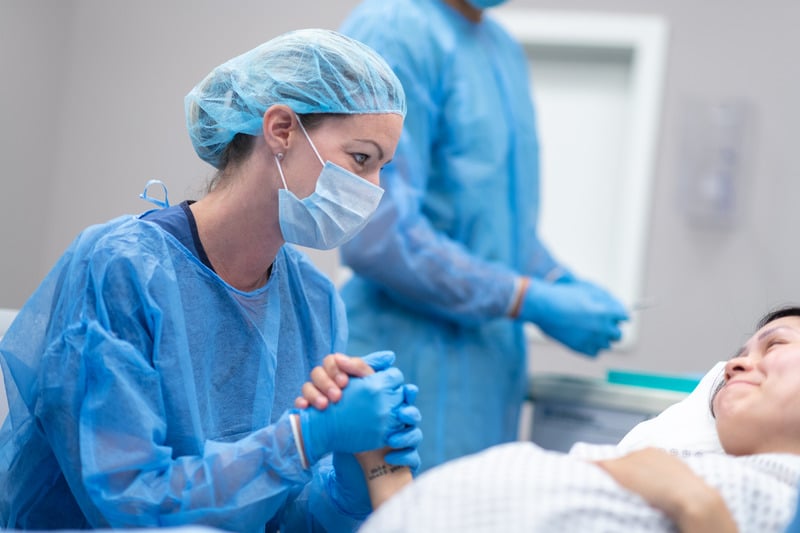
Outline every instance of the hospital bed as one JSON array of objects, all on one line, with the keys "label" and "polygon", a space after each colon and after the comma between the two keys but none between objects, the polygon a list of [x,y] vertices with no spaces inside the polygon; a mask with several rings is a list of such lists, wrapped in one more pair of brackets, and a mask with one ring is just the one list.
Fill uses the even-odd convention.
[{"label": "hospital bed", "polygon": [[0,308],[0,339],[3,336],[13,320],[16,317],[18,310],[14,309],[6,308]]},{"label": "hospital bed", "polygon": [[522,440],[530,440],[543,448],[566,452],[577,442],[597,444],[616,444],[633,428],[639,423],[657,416],[668,407],[686,398],[689,392],[656,387],[614,383],[608,379],[548,374],[535,374],[530,379],[528,396],[527,421],[523,421]]},{"label": "hospital bed", "polygon": [[[0,340],[18,313],[16,309],[0,308]],[[8,412],[8,407],[4,384],[2,377],[2,370],[0,367],[0,425],[5,419]]]},{"label": "hospital bed", "polygon": [[709,406],[711,396],[723,377],[726,361],[718,361],[704,375],[685,376],[677,387],[674,379],[655,379],[653,374],[622,373],[625,379],[614,378],[611,371],[605,379],[599,379],[552,375],[534,375],[530,381],[529,400],[533,406],[528,437],[523,440],[531,440],[543,448],[567,452],[576,441],[597,444],[616,444],[620,450],[629,451],[648,446],[656,446],[667,449],[686,449],[702,452],[723,452]]}]

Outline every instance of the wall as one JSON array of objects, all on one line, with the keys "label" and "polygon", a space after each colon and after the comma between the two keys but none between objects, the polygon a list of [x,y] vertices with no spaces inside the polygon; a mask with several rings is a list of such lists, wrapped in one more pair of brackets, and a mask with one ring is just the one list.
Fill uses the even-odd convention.
[{"label": "wall", "polygon": [[0,118],[0,168],[2,172],[0,179],[0,261],[0,307],[19,307],[37,283],[51,257],[43,243],[48,239],[47,231],[53,179],[53,152],[59,141],[57,134],[63,99],[61,87],[66,69],[64,52],[69,32],[70,9],[68,3],[55,3],[35,0],[31,2],[0,0]]},{"label": "wall", "polygon": [[[795,278],[795,266],[800,258],[795,229],[800,221],[797,204],[800,199],[800,161],[791,157],[800,107],[795,95],[800,73],[792,64],[788,53],[800,43],[800,38],[790,21],[800,16],[800,5],[792,2],[771,2],[769,11],[758,1],[708,2],[649,2],[646,12],[663,14],[670,22],[670,39],[659,155],[655,180],[651,232],[645,280],[645,293],[654,306],[642,312],[638,343],[630,352],[608,357],[593,365],[553,347],[542,348],[533,359],[533,369],[594,373],[611,366],[669,371],[692,371],[709,368],[714,361],[731,357],[765,310],[789,302],[800,302],[800,287]],[[679,205],[684,135],[682,122],[688,103],[697,99],[714,103],[740,99],[752,105],[754,122],[746,149],[740,214],[733,228],[720,230],[689,224]],[[630,1],[600,1],[596,2],[562,1],[559,10],[584,7],[595,10],[642,12],[643,3]]]},{"label": "wall", "polygon": [[[800,47],[800,35],[794,26],[800,14],[796,0],[773,0],[768,7],[755,0],[693,2],[689,0],[515,0],[514,7],[663,14],[671,24],[666,81],[645,278],[645,293],[654,306],[642,312],[638,341],[629,351],[608,355],[594,362],[574,356],[552,345],[533,345],[532,369],[601,375],[608,366],[682,372],[703,370],[732,354],[762,312],[785,301],[800,301],[800,285],[794,280],[794,268],[800,261],[795,228],[800,227],[798,159],[793,157],[800,106],[796,94],[800,75],[789,54]],[[222,61],[286,30],[312,26],[335,28],[357,1],[297,0],[289,2],[242,0],[224,3],[214,1],[0,0],[0,116],[5,127],[0,130],[0,166],[4,171],[0,201],[0,307],[20,307],[78,231],[90,224],[148,208],[137,196],[148,179],[159,178],[168,182],[172,203],[198,195],[211,169],[195,157],[184,130],[182,97],[202,76]],[[755,120],[746,152],[747,164],[741,215],[734,227],[722,230],[689,225],[678,203],[683,139],[681,115],[693,98],[715,103],[735,99],[751,103]],[[330,253],[314,255],[332,273]]]}]

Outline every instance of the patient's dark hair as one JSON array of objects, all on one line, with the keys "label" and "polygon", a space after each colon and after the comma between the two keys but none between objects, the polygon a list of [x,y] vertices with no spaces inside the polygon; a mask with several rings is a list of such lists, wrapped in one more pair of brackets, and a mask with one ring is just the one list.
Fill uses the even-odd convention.
[{"label": "patient's dark hair", "polygon": [[[785,306],[769,312],[760,319],[756,327],[756,332],[768,324],[779,319],[792,316],[800,317],[800,307],[796,306]],[[724,374],[724,369],[720,376],[718,376],[716,385],[712,387],[713,391],[709,401],[709,405],[712,416],[715,416],[713,405],[714,400],[718,392],[725,385]]]},{"label": "patient's dark hair", "polygon": [[770,312],[763,317],[759,322],[756,329],[760,329],[765,326],[765,325],[774,321],[785,317],[794,316],[800,317],[800,307],[792,306],[788,306]]}]

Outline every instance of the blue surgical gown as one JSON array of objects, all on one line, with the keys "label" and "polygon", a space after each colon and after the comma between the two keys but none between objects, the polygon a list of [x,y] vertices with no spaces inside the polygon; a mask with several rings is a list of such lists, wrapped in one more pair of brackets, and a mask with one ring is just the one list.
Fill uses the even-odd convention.
[{"label": "blue surgical gown", "polygon": [[385,193],[378,210],[364,230],[341,248],[341,257],[355,274],[343,288],[350,330],[349,352],[358,356],[379,348],[395,350],[398,366],[409,381],[419,384],[417,403],[423,415],[421,428],[425,437],[420,448],[423,469],[516,438],[520,408],[526,392],[526,352],[522,324],[505,318],[513,297],[515,281],[520,274],[543,277],[562,269],[536,235],[539,206],[539,149],[527,62],[521,47],[488,15],[479,23],[471,23],[440,0],[366,0],[348,18],[340,29],[377,50],[388,62],[403,83],[409,108],[394,160],[381,174]]},{"label": "blue surgical gown", "polygon": [[0,432],[0,525],[11,528],[40,529],[99,527],[148,527],[202,524],[235,531],[354,530],[366,509],[348,510],[330,495],[336,478],[328,459],[312,471],[302,469],[287,413],[310,371],[326,354],[343,350],[347,333],[343,306],[332,284],[298,251],[285,245],[276,257],[268,284],[249,294],[230,287],[163,228],[131,215],[88,228],[76,239],[23,308],[0,344],[0,359],[11,410]]}]

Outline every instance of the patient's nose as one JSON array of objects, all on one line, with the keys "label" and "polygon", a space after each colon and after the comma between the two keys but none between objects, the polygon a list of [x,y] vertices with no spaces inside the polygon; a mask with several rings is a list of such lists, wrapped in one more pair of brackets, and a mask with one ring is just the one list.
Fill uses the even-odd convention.
[{"label": "patient's nose", "polygon": [[725,368],[726,380],[739,373],[745,372],[751,369],[753,362],[748,356],[738,356],[728,361]]}]

